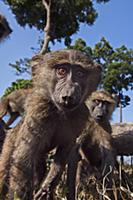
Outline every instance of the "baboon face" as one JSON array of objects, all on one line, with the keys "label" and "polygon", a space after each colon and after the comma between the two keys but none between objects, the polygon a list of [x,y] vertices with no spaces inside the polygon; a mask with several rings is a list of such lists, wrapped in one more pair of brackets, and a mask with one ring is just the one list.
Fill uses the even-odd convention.
[{"label": "baboon face", "polygon": [[[43,89],[45,84],[45,90],[47,90],[47,95],[52,100],[59,110],[73,110],[79,105],[84,102],[84,101],[91,92],[95,90],[100,80],[101,71],[101,67],[98,65],[94,64],[90,58],[83,53],[79,51],[75,50],[62,50],[64,51],[59,51],[51,53],[46,54],[43,59],[45,63],[46,64],[41,64],[40,68],[40,72],[37,73],[38,75],[37,79],[35,78],[37,81],[40,88],[40,84]],[[92,80],[95,79],[95,81]],[[45,66],[45,71],[44,69]]]},{"label": "baboon face", "polygon": [[65,109],[72,109],[78,106],[81,102],[84,92],[84,82],[87,82],[88,74],[87,70],[85,70],[81,65],[69,64],[64,64],[66,63],[59,65],[55,66],[55,72],[56,82],[54,90],[52,95],[52,99],[53,99],[56,105],[58,105],[58,107],[64,110]]},{"label": "baboon face", "polygon": [[96,121],[100,121],[107,117],[109,112],[108,107],[109,109],[109,105],[110,103],[109,102],[96,99],[93,101],[93,116]]},{"label": "baboon face", "polygon": [[90,103],[87,105],[89,105],[91,114],[94,119],[98,122],[102,121],[106,119],[109,120],[115,108],[116,103],[114,97],[113,99],[112,95],[105,91],[97,91],[91,94],[93,95],[90,98]]}]

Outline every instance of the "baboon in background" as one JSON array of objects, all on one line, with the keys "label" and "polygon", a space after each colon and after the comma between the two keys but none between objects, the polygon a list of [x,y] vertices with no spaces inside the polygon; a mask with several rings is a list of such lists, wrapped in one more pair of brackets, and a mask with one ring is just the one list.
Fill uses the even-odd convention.
[{"label": "baboon in background", "polygon": [[0,103],[0,118],[3,118],[8,112],[10,116],[10,117],[6,124],[8,125],[6,126],[10,126],[19,116],[23,116],[24,114],[25,106],[25,102],[28,95],[30,95],[30,94],[32,90],[32,88],[27,88],[29,89],[22,89],[16,90],[9,94],[8,96],[1,98]]},{"label": "baboon in background", "polygon": [[7,37],[12,31],[12,30],[9,25],[5,17],[0,13],[0,41]]},{"label": "baboon in background", "polygon": [[[72,151],[68,167],[68,184],[68,191],[71,191],[68,195],[68,199],[70,200],[74,200],[75,198],[75,188],[77,189],[80,184],[82,172],[83,174],[87,169],[89,174],[90,173],[96,171],[96,167],[99,171],[99,167],[101,167],[97,154],[98,154],[100,157],[101,153],[96,151],[97,147],[99,152],[100,147],[108,141],[109,136],[112,132],[112,130],[110,122],[111,117],[116,105],[116,101],[112,95],[105,91],[96,91],[91,94],[91,95],[87,101],[86,100],[86,105],[88,106],[90,113],[93,118],[106,132],[101,134],[99,132],[97,136],[95,132],[93,133],[92,131],[93,137],[92,135],[91,139],[89,134],[82,135],[78,140],[77,144]],[[99,139],[98,137],[102,137],[100,143],[98,143]],[[72,176],[73,178],[73,182],[69,180]],[[74,183],[76,179],[76,186],[74,189]],[[75,177],[71,175],[75,173]],[[97,159],[94,162],[93,158]],[[100,170],[102,175],[102,173],[103,167],[102,170]],[[115,159],[115,155],[114,153],[114,157]]]},{"label": "baboon in background", "polygon": [[[54,52],[48,53],[40,57],[40,61],[38,64],[37,72],[33,81],[33,89],[31,95],[28,96],[26,104],[26,111],[24,120],[18,132],[13,152],[11,156],[12,158],[12,163],[9,170],[9,199],[13,199],[14,194],[16,194],[18,198],[28,200],[33,199],[32,195],[33,187],[32,179],[34,170],[33,170],[35,162],[41,153],[45,156],[49,151],[56,147],[56,151],[54,161],[46,178],[42,185],[42,187],[34,198],[37,199],[43,199],[54,188],[58,181],[67,161],[70,152],[78,136],[82,133],[83,129],[90,131],[91,124],[87,125],[90,118],[89,110],[84,102],[89,95],[96,89],[100,80],[101,72],[101,67],[98,65],[93,63],[91,59],[82,52],[75,50],[63,50]],[[98,126],[94,121],[93,127],[93,131],[98,133],[100,131]],[[0,172],[0,176],[5,176],[4,171]],[[104,146],[108,148],[109,153],[111,150],[110,146]],[[4,184],[0,180],[0,187]],[[2,165],[1,160],[0,158],[0,165]]]},{"label": "baboon in background", "polygon": [[109,133],[111,134],[112,132],[111,123],[110,125],[110,120],[115,109],[116,105],[116,100],[111,94],[106,91],[101,90],[100,92],[100,90],[98,91],[93,92],[89,98],[86,102],[87,105],[90,111],[90,113],[91,115],[100,126]]}]

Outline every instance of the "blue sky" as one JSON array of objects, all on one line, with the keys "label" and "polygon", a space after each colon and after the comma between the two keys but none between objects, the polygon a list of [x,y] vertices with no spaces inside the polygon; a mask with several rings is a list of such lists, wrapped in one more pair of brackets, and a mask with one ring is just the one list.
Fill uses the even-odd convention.
[{"label": "blue sky", "polygon": [[[129,48],[133,48],[133,0],[110,0],[110,2],[105,4],[96,4],[96,8],[98,12],[99,16],[93,26],[81,25],[80,31],[72,36],[73,42],[79,37],[84,39],[88,45],[93,47],[103,36],[109,41],[111,45],[115,48],[119,47],[124,44]],[[10,38],[0,44],[0,95],[1,97],[7,87],[11,85],[11,82],[22,77],[17,77],[14,70],[9,66],[9,63],[15,63],[15,61],[25,57],[31,57],[35,54],[31,49],[31,47],[37,47],[38,36],[42,35],[35,29],[29,29],[27,25],[25,28],[20,27],[17,23],[14,17],[9,8],[0,1],[0,12],[4,14],[7,18],[14,32],[10,36]],[[124,109],[123,115],[123,121],[127,122],[129,121],[133,121],[133,91],[128,92],[131,99],[131,104]],[[65,46],[61,43],[59,43],[54,46],[50,45],[52,50],[61,49]],[[116,110],[113,117],[113,122],[119,122],[119,112],[120,111]],[[27,78],[25,75],[23,78]]]}]

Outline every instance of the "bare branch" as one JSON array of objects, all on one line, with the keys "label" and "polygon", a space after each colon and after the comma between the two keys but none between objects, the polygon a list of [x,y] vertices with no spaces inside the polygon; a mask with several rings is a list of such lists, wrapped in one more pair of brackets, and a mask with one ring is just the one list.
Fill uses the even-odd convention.
[{"label": "bare branch", "polygon": [[40,54],[45,54],[47,51],[49,42],[51,38],[50,34],[50,30],[51,18],[51,0],[42,0],[42,2],[46,10],[47,14],[46,27],[45,25],[44,31],[45,33],[44,38],[44,42],[42,48],[40,52]]}]

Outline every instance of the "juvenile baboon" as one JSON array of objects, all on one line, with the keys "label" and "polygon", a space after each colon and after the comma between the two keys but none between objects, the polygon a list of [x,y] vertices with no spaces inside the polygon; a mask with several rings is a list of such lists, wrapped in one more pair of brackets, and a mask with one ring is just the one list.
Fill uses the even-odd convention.
[{"label": "juvenile baboon", "polygon": [[116,100],[111,94],[106,91],[101,90],[100,92],[100,90],[98,91],[93,92],[89,98],[86,102],[87,105],[90,111],[90,113],[91,115],[100,126],[109,133],[111,134],[112,132],[111,123],[110,125],[110,120],[112,116],[112,112],[113,113],[116,106]]},{"label": "juvenile baboon", "polygon": [[[68,199],[73,200],[75,199],[75,190],[73,182],[76,180],[77,189],[80,182],[82,172],[83,174],[84,169],[87,170],[89,169],[89,173],[96,171],[99,171],[99,168],[101,168],[100,172],[102,174],[102,170],[104,169],[101,164],[102,164],[100,160],[98,159],[103,159],[102,154],[100,151],[106,144],[110,139],[111,142],[111,137],[108,135],[112,133],[112,129],[109,121],[111,117],[116,105],[116,101],[112,95],[105,91],[96,91],[91,94],[91,95],[87,101],[86,100],[86,105],[88,106],[90,113],[93,118],[106,132],[101,132],[99,131],[96,135],[96,132],[92,132],[91,139],[89,134],[83,134],[83,135],[79,137],[77,144],[72,151],[68,167],[68,191],[71,191],[68,195]],[[69,181],[70,177],[74,177],[73,181]],[[103,173],[104,176],[106,174],[107,170]],[[75,173],[75,177],[71,175]],[[99,142],[99,138],[101,138],[100,143]],[[111,161],[112,160],[107,160],[107,162]],[[109,143],[107,146],[109,147]],[[115,159],[115,155],[114,153],[114,157]],[[95,157],[95,161],[93,160]],[[112,159],[112,157],[109,158]],[[112,151],[113,153],[113,148]]]},{"label": "juvenile baboon", "polygon": [[0,41],[8,36],[12,31],[5,17],[0,13]]},{"label": "juvenile baboon", "polygon": [[[9,170],[9,199],[13,199],[14,194],[16,194],[18,198],[26,200],[33,199],[32,195],[33,187],[33,170],[35,162],[40,154],[46,155],[51,150],[56,147],[56,151],[54,161],[47,176],[42,185],[42,187],[35,197],[36,199],[40,198],[45,199],[44,195],[54,188],[64,168],[71,150],[75,142],[77,137],[81,134],[83,130],[99,132],[99,128],[95,121],[88,125],[90,117],[89,111],[84,102],[89,95],[95,90],[100,80],[101,72],[101,67],[93,62],[88,56],[81,52],[76,50],[63,50],[54,52],[48,53],[41,57],[41,61],[35,75],[35,79],[33,81],[33,89],[31,95],[28,96],[26,104],[26,111],[24,120],[18,132],[12,156],[12,163]],[[107,145],[103,147],[103,153],[111,150],[111,146]],[[3,176],[3,172],[0,172],[0,175]],[[1,187],[3,183],[0,182]]]},{"label": "juvenile baboon", "polygon": [[22,89],[16,90],[9,94],[8,96],[1,98],[0,103],[0,118],[3,118],[8,112],[10,116],[10,117],[6,124],[8,125],[6,126],[10,126],[19,116],[23,116],[24,114],[25,106],[25,102],[28,95],[30,95],[30,94],[32,90],[33,89],[30,88],[26,89]]}]

